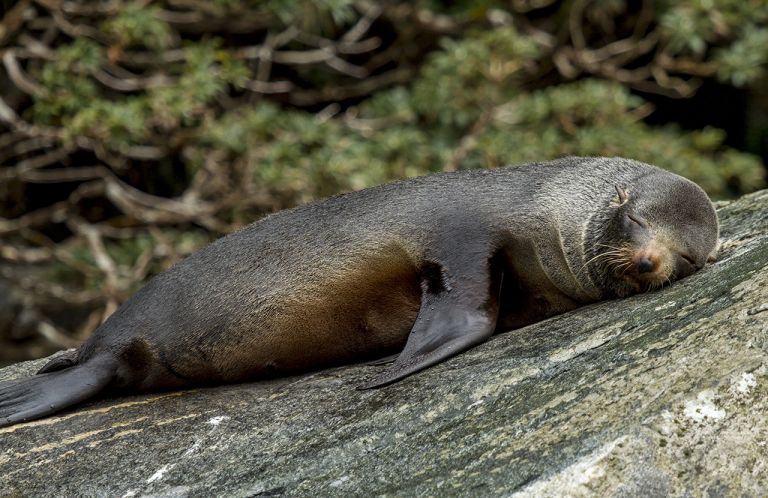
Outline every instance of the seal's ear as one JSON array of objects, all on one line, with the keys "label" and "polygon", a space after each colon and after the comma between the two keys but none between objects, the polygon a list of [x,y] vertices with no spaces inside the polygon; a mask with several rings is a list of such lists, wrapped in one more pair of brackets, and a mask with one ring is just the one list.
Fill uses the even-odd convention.
[{"label": "seal's ear", "polygon": [[619,207],[623,205],[628,201],[629,197],[628,191],[624,188],[618,185],[615,185],[615,189],[617,193],[617,196],[613,198],[611,202],[611,206],[615,207]]}]

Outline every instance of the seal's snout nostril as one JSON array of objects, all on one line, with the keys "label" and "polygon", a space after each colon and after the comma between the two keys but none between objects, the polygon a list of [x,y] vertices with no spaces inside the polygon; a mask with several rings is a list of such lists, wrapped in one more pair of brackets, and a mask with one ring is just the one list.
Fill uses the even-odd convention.
[{"label": "seal's snout nostril", "polygon": [[637,265],[639,273],[647,273],[653,271],[655,267],[654,263],[647,257],[643,256],[639,261]]}]

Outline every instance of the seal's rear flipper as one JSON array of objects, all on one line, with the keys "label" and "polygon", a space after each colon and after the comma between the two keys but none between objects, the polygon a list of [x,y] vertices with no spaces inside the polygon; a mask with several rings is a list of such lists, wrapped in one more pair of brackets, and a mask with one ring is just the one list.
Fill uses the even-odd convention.
[{"label": "seal's rear flipper", "polygon": [[0,383],[0,427],[11,425],[43,417],[54,413],[92,397],[105,388],[114,377],[117,363],[111,355],[99,355],[81,364],[64,369],[41,374],[32,377]]},{"label": "seal's rear flipper", "polygon": [[46,363],[36,374],[41,374],[57,371],[75,366],[77,362],[77,350],[70,350],[72,351],[67,351],[58,355]]}]

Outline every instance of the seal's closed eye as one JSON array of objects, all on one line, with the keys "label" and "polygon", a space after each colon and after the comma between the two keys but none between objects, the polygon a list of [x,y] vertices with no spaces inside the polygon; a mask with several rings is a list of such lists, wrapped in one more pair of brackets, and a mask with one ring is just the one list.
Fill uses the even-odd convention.
[{"label": "seal's closed eye", "polygon": [[641,217],[636,215],[630,214],[626,216],[633,222],[639,226],[643,228],[648,228],[649,225],[647,221],[646,221]]}]

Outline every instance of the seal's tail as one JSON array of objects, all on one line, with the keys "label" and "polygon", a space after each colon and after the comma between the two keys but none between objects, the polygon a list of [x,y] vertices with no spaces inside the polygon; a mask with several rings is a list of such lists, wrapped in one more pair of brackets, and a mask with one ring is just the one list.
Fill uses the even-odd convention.
[{"label": "seal's tail", "polygon": [[46,416],[83,401],[94,396],[106,387],[114,377],[117,363],[111,355],[103,354],[94,357],[82,363],[66,368],[36,375],[32,377],[0,383],[0,428]]}]

